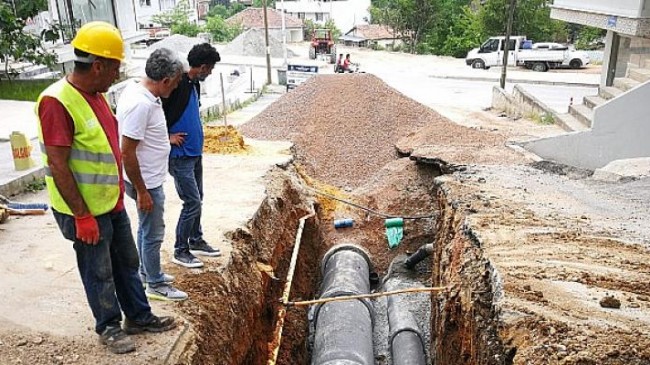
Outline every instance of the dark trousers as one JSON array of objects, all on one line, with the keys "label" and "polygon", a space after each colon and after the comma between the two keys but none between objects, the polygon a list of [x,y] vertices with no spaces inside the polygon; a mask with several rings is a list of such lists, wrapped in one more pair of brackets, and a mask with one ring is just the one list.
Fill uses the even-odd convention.
[{"label": "dark trousers", "polygon": [[102,333],[107,326],[119,326],[122,319],[121,309],[126,317],[137,322],[149,322],[153,317],[138,273],[139,267],[139,258],[131,230],[129,218],[125,210],[116,213],[110,213],[96,217],[100,232],[100,242],[96,245],[86,244],[76,239],[75,222],[72,216],[54,211],[54,217],[64,237],[74,242],[73,246],[76,253],[79,272],[83,283],[88,302],[96,321],[95,330],[98,334]]},{"label": "dark trousers", "polygon": [[196,157],[174,157],[169,159],[169,173],[173,176],[177,192],[183,204],[179,219],[176,228],[175,253],[189,250],[189,244],[202,238],[201,217],[203,193],[203,180],[202,157],[198,156]]}]

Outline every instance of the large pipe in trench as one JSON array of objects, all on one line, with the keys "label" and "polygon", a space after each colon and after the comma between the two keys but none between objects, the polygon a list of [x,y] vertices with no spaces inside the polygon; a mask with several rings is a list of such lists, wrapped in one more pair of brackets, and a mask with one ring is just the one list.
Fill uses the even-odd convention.
[{"label": "large pipe in trench", "polygon": [[401,299],[397,296],[388,297],[388,314],[390,334],[389,337],[389,342],[392,360],[392,365],[426,365],[426,356],[423,337],[422,333],[413,314],[401,303]]},{"label": "large pipe in trench", "polygon": [[[311,365],[374,365],[373,335],[374,310],[371,302],[367,299],[345,301],[324,303],[312,308],[313,312],[311,316],[314,323],[314,341]],[[321,298],[328,298],[347,295],[368,294],[370,290],[369,276],[371,264],[368,254],[360,247],[349,244],[335,246],[329,250],[322,259],[321,266],[323,281],[321,287]]]}]

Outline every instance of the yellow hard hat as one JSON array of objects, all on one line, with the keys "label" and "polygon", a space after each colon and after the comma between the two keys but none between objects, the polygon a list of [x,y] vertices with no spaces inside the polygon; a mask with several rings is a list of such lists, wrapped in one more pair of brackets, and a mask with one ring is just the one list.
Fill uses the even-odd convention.
[{"label": "yellow hard hat", "polygon": [[124,43],[120,31],[114,26],[108,23],[100,21],[94,21],[85,24],[79,29],[75,37],[72,41],[72,45],[74,48],[96,56],[123,61],[125,57],[124,50]]}]

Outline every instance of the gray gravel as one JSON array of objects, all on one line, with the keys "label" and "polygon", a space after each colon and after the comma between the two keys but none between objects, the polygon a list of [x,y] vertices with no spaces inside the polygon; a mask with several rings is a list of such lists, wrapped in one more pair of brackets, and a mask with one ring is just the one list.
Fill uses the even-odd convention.
[{"label": "gray gravel", "polygon": [[[311,176],[337,186],[356,188],[387,164],[397,158],[395,147],[403,137],[408,137],[402,145],[488,145],[503,144],[503,138],[496,138],[491,134],[460,126],[443,117],[431,109],[405,96],[370,74],[348,74],[344,75],[318,75],[286,94],[262,113],[240,128],[245,136],[259,139],[290,140],[295,142],[297,161],[305,167]],[[426,125],[425,138],[411,138]]]},{"label": "gray gravel", "polygon": [[[259,57],[264,57],[266,54],[266,49],[265,34],[263,30],[259,29],[249,29],[241,34],[232,41],[223,49],[223,53],[233,55]],[[271,35],[269,35],[269,44],[271,57],[276,58],[284,58],[282,41]],[[287,58],[295,57],[295,54],[291,50],[287,50]]]}]

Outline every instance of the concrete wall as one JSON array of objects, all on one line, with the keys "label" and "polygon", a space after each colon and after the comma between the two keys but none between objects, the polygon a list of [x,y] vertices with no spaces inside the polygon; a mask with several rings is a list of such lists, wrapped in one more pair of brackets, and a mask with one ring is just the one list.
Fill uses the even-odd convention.
[{"label": "concrete wall", "polygon": [[618,0],[614,1],[608,0],[555,0],[553,5],[557,7],[598,13],[636,18],[646,17],[650,16],[650,1],[646,0]]},{"label": "concrete wall", "polygon": [[541,139],[525,143],[524,147],[543,158],[578,167],[590,169],[594,169],[602,167],[614,160],[640,157],[650,157],[650,124],[648,124],[648,115],[650,115],[650,82],[647,82],[600,106],[595,109],[592,130],[568,134],[561,136]]},{"label": "concrete wall", "polygon": [[506,91],[496,86],[493,89],[492,108],[504,112],[508,116],[514,118],[519,118],[524,117],[530,119],[542,121],[542,119],[551,118],[553,122],[567,129],[568,127],[564,126],[562,121],[552,109],[524,89],[518,85],[514,86],[512,95],[506,92]]},{"label": "concrete wall", "polygon": [[632,37],[629,44],[630,48],[629,50],[630,54],[628,62],[631,66],[641,68],[650,68],[650,39],[638,37]]}]

